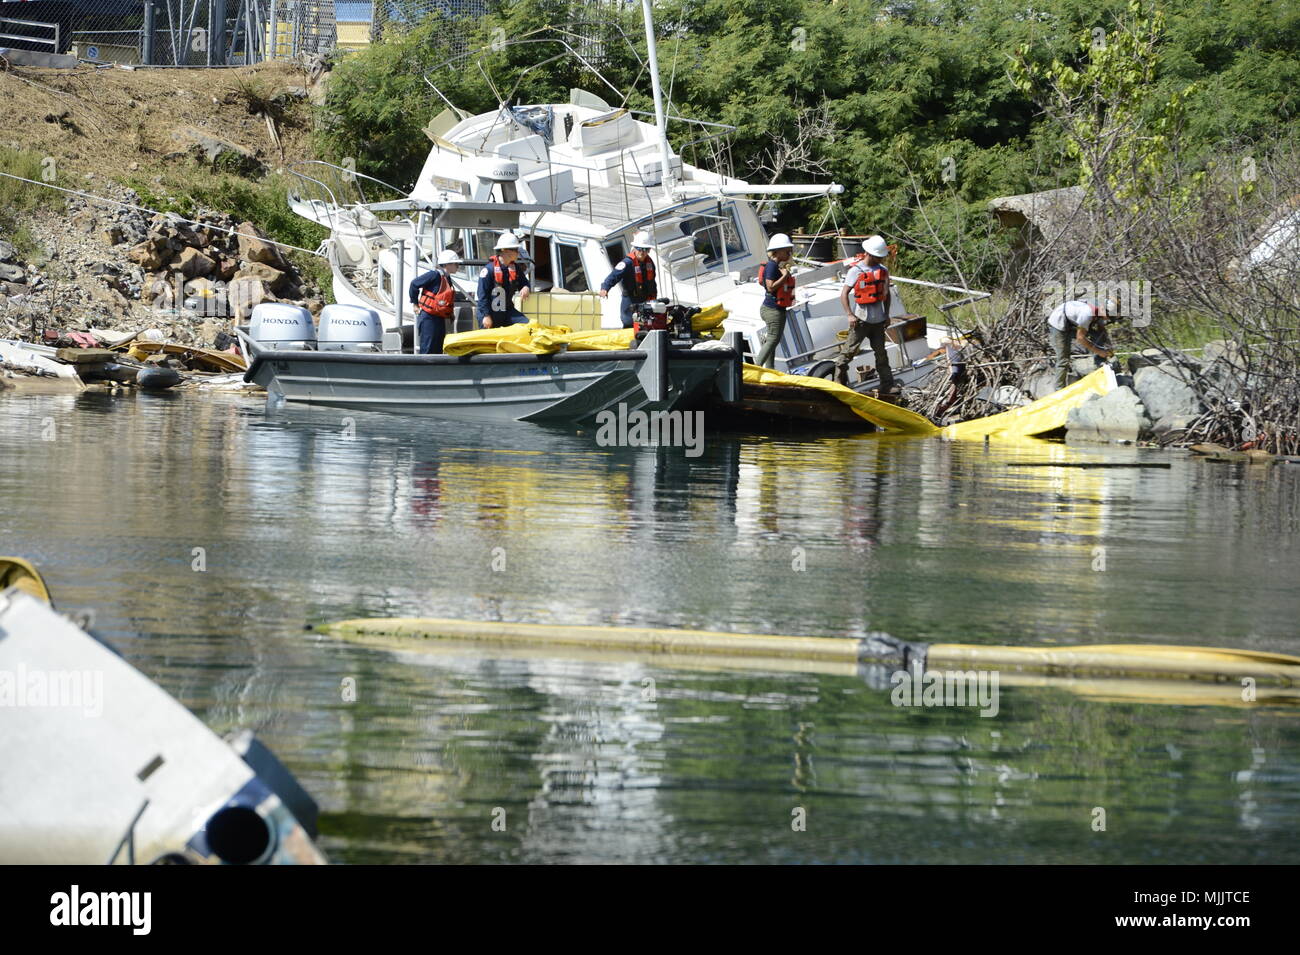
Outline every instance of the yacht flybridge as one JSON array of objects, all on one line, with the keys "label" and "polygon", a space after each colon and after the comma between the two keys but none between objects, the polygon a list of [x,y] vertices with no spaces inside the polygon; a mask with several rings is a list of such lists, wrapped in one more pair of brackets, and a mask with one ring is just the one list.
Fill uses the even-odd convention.
[{"label": "yacht flybridge", "polygon": [[[759,352],[765,327],[758,313],[764,295],[755,278],[766,257],[767,237],[755,205],[768,196],[835,196],[842,185],[756,185],[684,162],[668,143],[667,121],[699,128],[702,142],[727,134],[733,127],[670,116],[665,112],[659,82],[649,1],[643,3],[656,111],[652,117],[577,88],[567,103],[513,104],[508,93],[494,111],[469,116],[454,106],[428,75],[424,78],[447,106],[425,129],[433,145],[414,186],[406,196],[379,202],[344,203],[324,182],[343,171],[320,162],[294,167],[303,185],[289,200],[294,211],[332,230],[326,245],[337,302],[376,310],[386,331],[408,330],[413,319],[404,288],[413,276],[434,267],[439,249],[455,250],[467,264],[453,279],[459,293],[454,331],[476,328],[473,304],[478,273],[501,230],[514,229],[523,239],[534,292],[520,307],[532,320],[584,329],[621,327],[618,285],[605,300],[596,295],[604,278],[629,249],[633,234],[644,229],[652,236],[660,295],[687,306],[721,305],[729,311],[723,329],[740,334],[746,353]],[[779,370],[827,377],[847,323],[839,299],[845,263],[799,262],[795,300],[775,361]],[[933,347],[942,331],[907,313],[894,278],[890,354],[896,380],[906,385],[931,371],[911,366]],[[875,376],[870,350],[853,360],[851,379],[871,385]],[[545,40],[567,49],[608,91],[615,88],[563,40]],[[349,183],[377,181],[348,172]]]}]

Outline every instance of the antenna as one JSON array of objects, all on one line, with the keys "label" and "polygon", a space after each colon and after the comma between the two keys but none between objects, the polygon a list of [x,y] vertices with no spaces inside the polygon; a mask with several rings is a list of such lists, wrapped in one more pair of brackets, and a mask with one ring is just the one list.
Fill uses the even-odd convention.
[{"label": "antenna", "polygon": [[642,0],[643,16],[646,34],[650,75],[651,75],[657,130],[659,135],[662,167],[662,179],[665,195],[671,197],[674,191],[674,179],[671,164],[671,153],[667,137],[665,116],[651,4],[651,0]]}]

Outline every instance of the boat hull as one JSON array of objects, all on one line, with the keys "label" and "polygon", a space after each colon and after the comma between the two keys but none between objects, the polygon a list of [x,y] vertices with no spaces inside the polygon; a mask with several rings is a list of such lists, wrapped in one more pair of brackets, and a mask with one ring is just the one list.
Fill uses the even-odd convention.
[{"label": "boat hull", "polygon": [[739,364],[739,357],[733,349],[698,351],[670,349],[656,369],[654,352],[635,350],[552,354],[481,354],[466,356],[377,354],[307,351],[257,351],[245,378],[266,388],[269,395],[292,402],[475,421],[518,421],[593,424],[598,413],[625,405],[628,410],[659,411],[688,410],[701,407],[718,391],[718,380]]}]

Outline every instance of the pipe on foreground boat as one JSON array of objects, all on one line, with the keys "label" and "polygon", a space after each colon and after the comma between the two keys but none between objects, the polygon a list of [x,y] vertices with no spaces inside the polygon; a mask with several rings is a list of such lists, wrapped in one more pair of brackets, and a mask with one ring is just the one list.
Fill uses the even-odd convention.
[{"label": "pipe on foreground boat", "polygon": [[[1209,647],[1146,645],[1100,645],[1025,647],[911,643],[880,632],[857,638],[746,634],[711,631],[599,626],[569,626],[422,618],[350,619],[318,626],[317,632],[397,650],[409,650],[425,642],[460,650],[479,648],[571,655],[585,658],[604,654],[672,667],[790,671],[878,677],[890,671],[995,670],[1008,685],[1054,686],[1099,699],[1201,705],[1300,703],[1300,657],[1276,653]],[[1254,697],[1242,691],[1248,679]]]}]

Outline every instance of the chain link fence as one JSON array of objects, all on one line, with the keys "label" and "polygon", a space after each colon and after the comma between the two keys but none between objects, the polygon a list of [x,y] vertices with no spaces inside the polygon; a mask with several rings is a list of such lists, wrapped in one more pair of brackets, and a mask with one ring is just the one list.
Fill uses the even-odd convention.
[{"label": "chain link fence", "polygon": [[[454,53],[466,52],[474,23],[489,12],[490,0],[0,0],[0,47],[70,55],[93,62],[176,67],[247,65],[268,60],[288,60],[361,48],[412,27],[434,13],[448,24],[443,36]],[[585,0],[590,23],[572,38],[583,55],[599,61],[604,41],[593,38],[603,33],[598,24],[602,12],[618,9],[623,0]]]},{"label": "chain link fence", "polygon": [[[93,62],[159,66],[228,66],[330,53],[339,46],[335,0],[0,0],[0,47],[70,55]],[[340,3],[354,19],[364,17],[368,36],[371,2]]]}]

